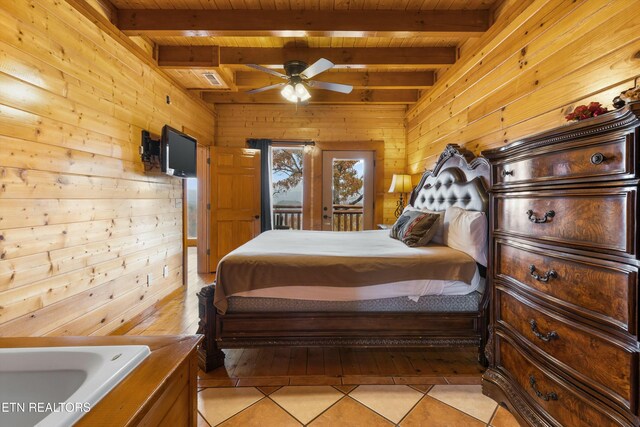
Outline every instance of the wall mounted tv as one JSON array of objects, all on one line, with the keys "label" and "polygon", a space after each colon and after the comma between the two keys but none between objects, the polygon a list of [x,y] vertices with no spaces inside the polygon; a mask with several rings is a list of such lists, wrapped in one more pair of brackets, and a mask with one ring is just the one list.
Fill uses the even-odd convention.
[{"label": "wall mounted tv", "polygon": [[185,178],[196,177],[197,151],[197,143],[196,139],[165,124],[162,130],[160,145],[160,163],[162,172],[180,178]]}]

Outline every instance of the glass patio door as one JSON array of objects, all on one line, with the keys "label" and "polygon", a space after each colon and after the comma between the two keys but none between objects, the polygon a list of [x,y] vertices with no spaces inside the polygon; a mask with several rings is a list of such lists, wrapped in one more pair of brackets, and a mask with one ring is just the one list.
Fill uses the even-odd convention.
[{"label": "glass patio door", "polygon": [[373,228],[374,192],[374,151],[343,151],[325,150],[323,154],[322,179],[322,229],[336,231],[358,231]]},{"label": "glass patio door", "polygon": [[272,168],[271,177],[272,199],[272,229],[290,229],[299,230],[303,229],[303,213],[304,165],[304,145],[293,145],[279,146],[275,144],[272,148]]}]

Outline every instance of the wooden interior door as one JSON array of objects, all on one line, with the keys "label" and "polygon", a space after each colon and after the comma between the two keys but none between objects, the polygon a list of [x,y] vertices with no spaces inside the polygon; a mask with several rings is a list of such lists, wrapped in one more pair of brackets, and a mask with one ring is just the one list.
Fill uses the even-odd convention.
[{"label": "wooden interior door", "polygon": [[214,270],[222,257],[260,233],[260,151],[251,149],[226,147],[211,147],[211,175],[212,179],[211,192],[211,231],[210,252],[210,264]]}]

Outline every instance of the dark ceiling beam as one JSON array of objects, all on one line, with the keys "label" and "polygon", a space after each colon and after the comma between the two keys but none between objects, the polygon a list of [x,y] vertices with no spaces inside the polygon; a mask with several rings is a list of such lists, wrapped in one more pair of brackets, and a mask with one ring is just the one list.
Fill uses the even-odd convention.
[{"label": "dark ceiling beam", "polygon": [[[433,85],[435,80],[433,71],[423,71],[419,72],[327,72],[316,76],[313,80],[351,85],[356,89],[426,89]],[[282,80],[264,73],[248,71],[239,71],[235,73],[235,83],[238,88],[243,89],[257,88],[273,84],[282,82]]]},{"label": "dark ceiling beam", "polygon": [[[452,47],[392,48],[247,48],[225,47],[197,46],[159,46],[158,51],[158,65],[165,67],[180,67],[199,68],[212,67],[217,60],[219,65],[229,65],[258,64],[270,67],[282,67],[283,63],[289,60],[300,60],[310,64],[321,58],[325,58],[331,61],[339,67],[348,67],[353,68],[369,66],[388,66],[418,68],[438,68],[447,66],[456,62],[456,48]],[[218,52],[217,59],[214,52]]]},{"label": "dark ceiling beam", "polygon": [[[419,95],[418,90],[355,90],[349,94],[345,94],[322,90],[312,90],[310,104],[360,104],[364,103],[379,104],[412,104],[416,102]],[[206,92],[201,94],[203,101],[210,103],[252,103],[250,104],[261,103],[270,104],[291,103],[282,97],[278,90],[271,91],[254,94],[249,94],[242,92]]]},{"label": "dark ceiling beam", "polygon": [[310,10],[172,10],[150,9],[120,9],[118,13],[118,27],[128,35],[179,36],[261,36],[294,37],[320,36],[333,37],[377,37],[440,36],[477,36],[488,29],[490,25],[490,14],[488,10],[425,10],[421,11],[381,10],[346,10],[332,11]]}]

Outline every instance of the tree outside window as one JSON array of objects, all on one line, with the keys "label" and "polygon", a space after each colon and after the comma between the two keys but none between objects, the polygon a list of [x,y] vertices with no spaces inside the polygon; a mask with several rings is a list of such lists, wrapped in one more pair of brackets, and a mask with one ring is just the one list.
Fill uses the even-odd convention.
[{"label": "tree outside window", "polygon": [[273,221],[275,229],[302,229],[303,178],[303,151],[302,147],[292,147],[280,148],[274,147],[272,150],[272,190],[273,212]]}]

